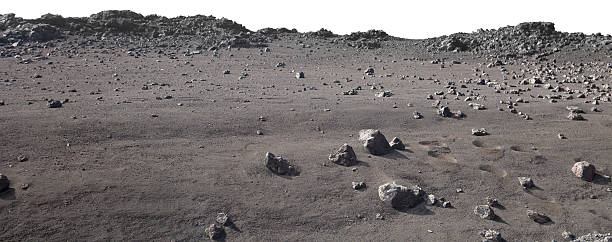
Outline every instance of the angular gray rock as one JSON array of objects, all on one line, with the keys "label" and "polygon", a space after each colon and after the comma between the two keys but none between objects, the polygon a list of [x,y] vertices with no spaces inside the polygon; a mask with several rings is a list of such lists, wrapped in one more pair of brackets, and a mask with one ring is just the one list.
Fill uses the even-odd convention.
[{"label": "angular gray rock", "polygon": [[305,76],[304,72],[297,72],[296,75],[297,80],[298,79],[303,78],[305,78]]},{"label": "angular gray rock", "polygon": [[404,209],[411,208],[415,206],[424,201],[423,198],[425,194],[421,188],[417,186],[410,188],[400,185],[393,183],[387,183],[382,185],[378,187],[378,192],[380,200],[389,204],[396,209]]},{"label": "angular gray rock", "polygon": [[216,222],[220,224],[221,225],[226,226],[231,224],[231,221],[229,217],[226,213],[218,213],[216,218]]},{"label": "angular gray rock", "polygon": [[56,100],[51,100],[53,101],[49,101],[47,105],[49,109],[50,108],[60,108],[62,107],[62,103],[61,102]]},{"label": "angular gray rock", "polygon": [[578,121],[582,121],[586,119],[582,116],[582,115],[578,113],[570,112],[567,117],[568,119]]},{"label": "angular gray rock", "polygon": [[363,182],[352,182],[352,186],[354,190],[359,190],[364,189],[366,188],[366,184]]},{"label": "angular gray rock", "polygon": [[494,230],[489,229],[481,232],[480,231],[480,235],[485,238],[483,238],[482,242],[498,242],[503,241],[500,233]]},{"label": "angular gray rock", "polygon": [[276,174],[281,175],[297,176],[299,173],[296,167],[291,164],[286,160],[279,156],[278,157],[273,154],[269,152],[266,155],[265,161],[266,163],[266,167]]},{"label": "angular gray rock", "polygon": [[585,161],[579,161],[581,162],[576,162],[571,169],[575,176],[587,181],[592,181],[595,175],[596,170],[595,166]]},{"label": "angular gray rock", "polygon": [[438,110],[438,114],[443,117],[452,117],[453,115],[453,113],[449,110],[451,109],[445,106],[443,106]]},{"label": "angular gray rock", "polygon": [[496,216],[492,208],[488,205],[477,205],[474,210],[474,214],[475,214],[484,219],[492,220],[495,219]]},{"label": "angular gray rock", "polygon": [[363,129],[365,130],[360,130],[359,135],[359,140],[364,142],[364,147],[367,152],[373,155],[382,155],[386,154],[391,151],[391,147],[389,143],[383,134],[379,130],[369,129]]},{"label": "angular gray rock", "polygon": [[519,182],[522,187],[526,188],[530,188],[534,187],[534,184],[532,179],[527,177],[518,177]]},{"label": "angular gray rock", "polygon": [[551,220],[549,217],[542,213],[533,211],[531,210],[527,210],[527,216],[532,220],[538,223],[542,224],[551,222]]},{"label": "angular gray rock", "polygon": [[224,227],[220,225],[216,224],[211,224],[205,228],[205,233],[208,238],[212,240],[217,240],[222,239],[226,235]]},{"label": "angular gray rock", "polygon": [[481,128],[477,129],[472,129],[472,135],[477,136],[485,136],[489,134],[486,130],[485,128]]},{"label": "angular gray rock", "polygon": [[390,143],[391,144],[389,144],[392,149],[400,150],[404,150],[405,149],[405,145],[403,143],[399,138],[395,137],[394,137]]},{"label": "angular gray rock", "polygon": [[350,145],[346,144],[344,144],[335,152],[337,153],[331,154],[329,156],[329,160],[333,162],[334,163],[345,166],[349,166],[356,165],[358,162],[356,155],[353,149]]}]

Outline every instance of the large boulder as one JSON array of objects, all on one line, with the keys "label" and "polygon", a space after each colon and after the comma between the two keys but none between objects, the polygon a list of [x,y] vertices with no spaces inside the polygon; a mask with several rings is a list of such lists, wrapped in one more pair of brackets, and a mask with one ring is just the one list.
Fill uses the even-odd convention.
[{"label": "large boulder", "polygon": [[280,175],[285,175],[294,176],[299,175],[299,173],[296,167],[288,162],[288,161],[279,156],[278,157],[273,154],[267,151],[265,159],[266,167],[274,173]]},{"label": "large boulder", "polygon": [[394,183],[387,183],[379,186],[378,191],[380,200],[389,204],[394,208],[402,210],[403,209],[411,208],[415,206],[424,201],[423,196],[424,198],[425,193],[420,187],[416,186],[410,188],[400,185],[398,185]]},{"label": "large boulder", "polygon": [[343,144],[334,154],[330,154],[329,159],[331,161],[334,163],[345,166],[349,166],[356,165],[358,162],[356,155],[353,149],[350,145],[346,144]]},{"label": "large boulder", "polygon": [[359,132],[359,140],[364,142],[364,147],[367,152],[373,155],[383,155],[388,153],[392,149],[384,135],[378,130],[370,129],[364,129]]},{"label": "large boulder", "polygon": [[587,181],[592,181],[595,175],[595,170],[596,172],[595,166],[585,161],[579,161],[581,162],[576,162],[571,169],[575,176]]}]

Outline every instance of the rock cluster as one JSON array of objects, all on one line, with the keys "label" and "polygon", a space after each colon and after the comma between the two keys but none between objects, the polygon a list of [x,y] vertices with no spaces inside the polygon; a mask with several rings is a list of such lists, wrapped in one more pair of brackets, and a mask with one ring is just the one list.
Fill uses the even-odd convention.
[{"label": "rock cluster", "polygon": [[604,48],[612,38],[609,36],[604,36],[600,34],[587,35],[580,33],[567,33],[556,31],[554,23],[546,22],[526,22],[515,26],[509,26],[491,30],[481,30],[471,33],[458,33],[446,36],[430,39],[429,49],[439,51],[470,51],[476,53],[482,53],[495,54],[499,56],[515,57],[528,55],[529,56],[535,55],[542,56],[548,55],[565,47],[587,47],[596,50]]}]

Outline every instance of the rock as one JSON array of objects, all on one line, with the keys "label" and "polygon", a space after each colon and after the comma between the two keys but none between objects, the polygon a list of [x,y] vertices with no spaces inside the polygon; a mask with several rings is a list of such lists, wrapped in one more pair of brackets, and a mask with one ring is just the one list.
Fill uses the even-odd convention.
[{"label": "rock", "polygon": [[374,68],[370,67],[364,71],[365,74],[370,75],[374,75]]},{"label": "rock", "polygon": [[225,75],[232,73],[229,71],[231,70],[224,70],[223,73]]},{"label": "rock", "polygon": [[375,216],[376,220],[384,220],[385,218],[383,217],[385,216],[380,213],[377,213]]},{"label": "rock", "polygon": [[450,208],[452,207],[452,203],[451,205],[450,201],[445,201],[442,203],[442,207],[445,208]]},{"label": "rock", "polygon": [[391,144],[389,144],[392,149],[400,150],[404,150],[405,149],[405,145],[403,143],[399,138],[395,137],[394,137],[390,143]]},{"label": "rock", "polygon": [[53,101],[49,101],[47,105],[49,109],[50,108],[60,108],[62,107],[62,103],[59,101],[55,101],[51,100]]},{"label": "rock", "polygon": [[566,240],[571,240],[575,239],[575,235],[570,232],[566,231],[565,230],[562,234],[562,238]]},{"label": "rock", "polygon": [[424,193],[420,187],[414,186],[413,188],[409,188],[404,186],[393,183],[387,183],[379,186],[378,191],[379,197],[381,201],[391,204],[392,207],[396,209],[402,209],[411,208],[424,201],[423,200]]},{"label": "rock", "polygon": [[438,110],[438,114],[443,117],[452,117],[453,115],[453,113],[449,110],[451,109],[445,106],[443,106]]},{"label": "rock", "polygon": [[352,182],[352,186],[354,190],[359,190],[364,189],[366,188],[366,184],[363,182]]},{"label": "rock", "polygon": [[564,134],[560,133],[558,134],[558,138],[564,140],[562,139],[567,139],[567,138]]},{"label": "rock", "polygon": [[434,194],[430,194],[427,196],[426,203],[426,204],[432,206],[436,204],[438,200],[437,199]]},{"label": "rock", "polygon": [[486,130],[485,128],[482,128],[478,129],[472,129],[472,135],[477,136],[484,136],[489,134]]},{"label": "rock", "polygon": [[28,157],[25,155],[20,155],[17,157],[17,161],[20,162],[24,162],[28,160]]},{"label": "rock", "polygon": [[531,188],[535,186],[532,179],[527,177],[518,177],[519,182],[522,187],[527,188]]},{"label": "rock", "polygon": [[346,144],[344,144],[335,152],[337,153],[331,154],[328,159],[334,163],[345,166],[349,166],[356,165],[358,162],[356,155],[353,149],[350,145]]},{"label": "rock", "polygon": [[499,242],[503,241],[500,233],[494,230],[488,229],[490,230],[487,230],[480,232],[480,235],[485,238],[481,241],[484,242]]},{"label": "rock", "polygon": [[380,92],[374,95],[377,97],[391,97],[393,94],[389,91],[382,91],[384,92]]},{"label": "rock", "polygon": [[305,78],[305,76],[304,72],[297,72],[296,75],[297,80],[298,79],[303,78]]},{"label": "rock", "polygon": [[603,234],[598,232],[594,232],[579,237],[572,241],[575,242],[612,242],[612,233]]},{"label": "rock", "polygon": [[571,169],[575,176],[587,181],[592,181],[595,175],[596,170],[594,165],[593,165],[588,162],[584,161],[579,161],[581,162],[576,162]]},{"label": "rock", "polygon": [[498,200],[489,196],[488,195],[485,199],[488,205],[492,207],[499,207],[500,205],[498,201],[496,201]]},{"label": "rock", "polygon": [[359,140],[364,142],[364,147],[367,152],[373,155],[383,155],[388,153],[391,149],[389,143],[383,134],[379,130],[369,129],[364,129],[359,132]]},{"label": "rock", "polygon": [[215,224],[211,224],[205,228],[205,232],[208,238],[212,240],[217,240],[222,239],[226,235],[224,227],[220,225]]},{"label": "rock", "polygon": [[0,174],[0,192],[2,192],[7,189],[9,188],[10,182],[6,176],[2,174]]},{"label": "rock", "polygon": [[416,111],[414,111],[413,114],[413,118],[416,119],[421,119],[423,118],[422,114]]},{"label": "rock", "polygon": [[297,168],[281,157],[280,156],[278,157],[273,154],[269,152],[267,153],[266,154],[266,167],[276,174],[281,175],[295,176],[299,175]]},{"label": "rock", "polygon": [[496,215],[495,215],[493,210],[492,209],[489,205],[477,205],[474,210],[474,214],[475,214],[484,219],[492,220],[495,219]]},{"label": "rock", "polygon": [[547,223],[551,222],[551,219],[549,217],[542,213],[536,212],[531,210],[527,210],[527,216],[534,221],[541,224]]},{"label": "rock", "polygon": [[226,213],[218,213],[216,218],[216,222],[220,224],[220,225],[227,226],[231,224],[231,221],[229,217]]},{"label": "rock", "polygon": [[582,116],[582,115],[578,113],[570,112],[567,117],[568,119],[578,121],[582,121],[586,119]]}]

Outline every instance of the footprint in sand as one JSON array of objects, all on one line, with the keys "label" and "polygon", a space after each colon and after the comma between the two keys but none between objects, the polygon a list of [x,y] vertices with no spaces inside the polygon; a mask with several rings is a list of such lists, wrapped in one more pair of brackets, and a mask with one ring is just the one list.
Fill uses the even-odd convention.
[{"label": "footprint in sand", "polygon": [[457,165],[456,167],[457,161],[451,154],[451,149],[444,143],[437,141],[421,141],[417,143],[420,145],[417,149],[424,150],[426,151],[429,158],[427,162],[433,165],[441,168],[448,169],[456,170],[458,169]]}]

